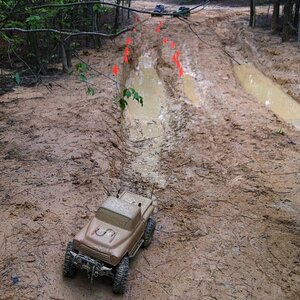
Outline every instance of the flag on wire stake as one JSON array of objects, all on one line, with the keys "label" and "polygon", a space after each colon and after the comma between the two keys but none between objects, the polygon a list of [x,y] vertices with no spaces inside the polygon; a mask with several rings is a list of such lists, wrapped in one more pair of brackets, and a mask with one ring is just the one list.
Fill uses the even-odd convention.
[{"label": "flag on wire stake", "polygon": [[183,77],[183,71],[182,67],[180,67],[179,72],[179,78],[182,77]]},{"label": "flag on wire stake", "polygon": [[130,45],[131,43],[132,42],[130,37],[127,37],[126,40],[126,45]]},{"label": "flag on wire stake", "polygon": [[116,76],[118,75],[119,71],[119,69],[117,65],[115,63],[112,69],[113,74]]}]

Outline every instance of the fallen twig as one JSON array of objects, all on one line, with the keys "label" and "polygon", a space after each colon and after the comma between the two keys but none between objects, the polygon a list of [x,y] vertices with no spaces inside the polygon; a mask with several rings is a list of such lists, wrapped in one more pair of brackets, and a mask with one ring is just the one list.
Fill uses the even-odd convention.
[{"label": "fallen twig", "polygon": [[145,260],[150,267],[150,262],[149,261],[144,254],[142,255]]}]

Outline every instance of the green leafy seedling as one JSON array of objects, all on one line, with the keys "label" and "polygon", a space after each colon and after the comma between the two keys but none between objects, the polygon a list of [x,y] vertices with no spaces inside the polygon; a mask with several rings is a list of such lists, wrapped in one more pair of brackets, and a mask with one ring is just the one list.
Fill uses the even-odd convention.
[{"label": "green leafy seedling", "polygon": [[128,104],[127,100],[125,100],[125,98],[129,99],[131,98],[136,101],[143,107],[143,97],[139,95],[139,93],[133,88],[125,88],[123,91],[123,97],[119,99],[119,105],[122,111],[123,112]]},{"label": "green leafy seedling", "polygon": [[81,73],[80,73],[79,77],[80,81],[85,82],[87,82],[87,78],[85,74]]},{"label": "green leafy seedling", "polygon": [[77,71],[81,72],[86,73],[88,69],[87,65],[84,63],[77,63],[75,66]]},{"label": "green leafy seedling", "polygon": [[87,94],[91,96],[93,96],[95,93],[95,89],[91,87],[88,87],[87,90]]},{"label": "green leafy seedling", "polygon": [[285,134],[282,128],[280,128],[276,130],[272,133],[275,135],[284,135]]},{"label": "green leafy seedling", "polygon": [[18,86],[19,84],[20,86],[21,81],[21,77],[19,73],[17,71],[13,76],[14,79]]},{"label": "green leafy seedling", "polygon": [[127,105],[128,107],[128,103],[124,98],[120,98],[119,101],[119,105],[121,109],[122,113],[125,109]]},{"label": "green leafy seedling", "polygon": [[85,83],[87,87],[86,93],[88,94],[86,95],[93,96],[95,93],[95,89],[92,87],[88,85],[88,81],[87,77],[86,73],[87,75],[88,68],[87,64],[83,63],[77,63],[75,66],[76,69],[79,73],[80,71],[79,78],[80,81]]}]

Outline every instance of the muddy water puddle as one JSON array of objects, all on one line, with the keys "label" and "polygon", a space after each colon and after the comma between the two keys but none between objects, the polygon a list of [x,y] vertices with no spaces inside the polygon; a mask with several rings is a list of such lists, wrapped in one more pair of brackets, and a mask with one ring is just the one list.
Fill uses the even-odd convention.
[{"label": "muddy water puddle", "polygon": [[195,78],[188,74],[186,74],[183,79],[183,84],[184,92],[186,96],[192,103],[192,104],[197,105],[199,104],[199,101],[197,93],[195,87],[196,81],[195,83]]},{"label": "muddy water puddle", "polygon": [[166,105],[166,93],[163,84],[154,68],[149,63],[150,59],[148,55],[141,57],[136,73],[135,71],[127,85],[133,87],[143,98],[144,104],[142,108],[136,101],[129,101],[127,113],[127,121],[129,121],[129,140],[136,155],[131,164],[132,170],[139,173],[150,182],[158,184],[162,188],[165,184],[165,177],[159,173],[159,156],[162,144],[165,138],[165,127],[167,126]]},{"label": "muddy water puddle", "polygon": [[279,116],[288,122],[294,124],[300,130],[300,104],[296,102],[293,98],[286,94],[281,88],[281,87],[265,76],[251,64],[244,64],[246,65],[235,66],[234,69],[235,76],[237,77],[241,84],[247,92],[254,96],[262,103],[263,103]]}]

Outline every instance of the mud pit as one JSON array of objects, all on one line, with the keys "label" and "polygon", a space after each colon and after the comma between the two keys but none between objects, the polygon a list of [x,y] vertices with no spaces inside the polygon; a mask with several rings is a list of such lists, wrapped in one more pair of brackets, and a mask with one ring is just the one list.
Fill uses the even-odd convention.
[{"label": "mud pit", "polygon": [[[154,30],[160,18],[151,18],[138,30],[134,46],[140,49],[140,57],[150,54],[154,77],[161,83],[165,97],[147,122],[157,123],[152,132],[143,132],[142,118],[136,115],[131,120],[132,108],[127,112],[124,119],[111,100],[116,93],[114,85],[105,78],[93,77],[92,81],[97,87],[97,95],[87,98],[82,84],[73,76],[55,81],[51,90],[47,84],[32,88],[20,88],[1,97],[1,230],[0,234],[1,260],[1,276],[0,299],[294,299],[299,298],[299,230],[300,132],[280,119],[244,91],[234,77],[232,61],[220,49],[207,44],[224,47],[240,61],[252,58],[242,36],[252,36],[242,25],[247,14],[244,9],[227,10],[208,9],[191,17],[192,26],[206,43],[197,39],[186,24],[176,19],[164,19],[165,24],[160,35]],[[153,243],[148,250],[140,251],[131,264],[128,289],[124,297],[116,297],[111,292],[110,280],[96,279],[91,286],[84,273],[71,280],[62,279],[62,266],[66,244],[83,225],[107,195],[125,188],[155,198],[158,204],[158,225]],[[84,59],[101,71],[110,70],[115,57],[122,57],[124,39],[119,39],[113,47],[109,44],[99,53],[91,51]],[[185,80],[179,79],[168,48],[163,45],[162,36],[172,40],[181,48],[184,72],[193,78],[194,93],[197,97],[197,104],[185,90]],[[279,55],[286,55],[287,50],[273,44],[274,37],[268,37]],[[297,88],[291,84],[285,88],[291,95],[297,93]],[[270,58],[264,48],[259,57],[266,60]],[[289,51],[295,53],[295,62],[299,61],[293,45],[289,45]],[[11,276],[18,276],[19,282],[13,285]],[[151,166],[150,170],[138,167],[147,163]],[[280,127],[285,135],[275,134]],[[261,71],[272,73],[272,64],[269,69]],[[153,137],[157,132],[162,133],[159,138]],[[282,67],[281,78],[286,76]],[[235,21],[240,27],[234,30]],[[291,69],[300,68],[294,64]]]},{"label": "mud pit", "polygon": [[133,151],[138,143],[141,147],[139,151],[129,166],[131,170],[139,173],[149,181],[160,187],[165,187],[165,176],[158,171],[159,167],[159,156],[162,145],[165,139],[165,130],[164,125],[167,125],[166,100],[166,96],[163,84],[160,80],[156,71],[151,63],[154,57],[151,53],[147,53],[140,58],[136,71],[128,81],[127,86],[131,86],[140,93],[143,98],[143,107],[136,102],[129,102],[127,117],[127,125],[129,129],[129,142]]},{"label": "mud pit", "polygon": [[260,72],[252,65],[248,64],[242,64],[234,67],[234,72],[236,76],[239,80],[241,84],[245,89],[248,92],[261,102],[271,109],[275,113],[286,121],[292,124],[297,128],[300,129],[300,103],[296,102],[292,97],[283,92],[281,88]]}]

